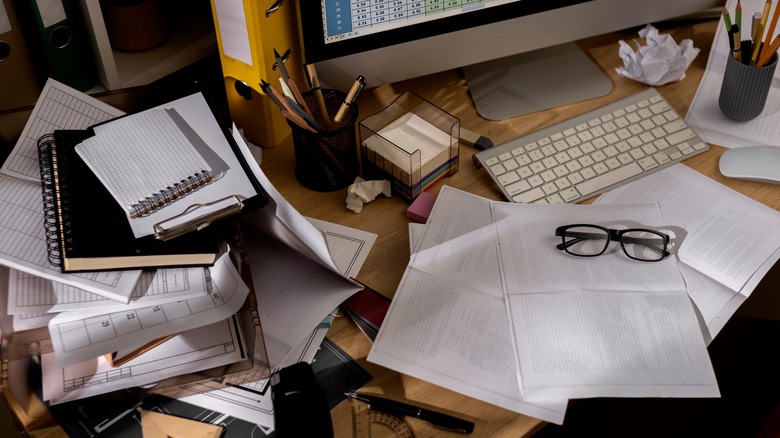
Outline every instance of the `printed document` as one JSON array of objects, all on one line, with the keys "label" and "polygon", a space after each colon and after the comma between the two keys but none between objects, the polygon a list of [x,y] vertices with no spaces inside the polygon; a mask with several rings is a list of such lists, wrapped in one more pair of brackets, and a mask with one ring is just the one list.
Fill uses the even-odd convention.
[{"label": "printed document", "polygon": [[230,318],[183,332],[151,350],[131,360],[120,367],[113,368],[104,355],[63,368],[59,367],[53,353],[42,354],[41,360],[43,379],[43,399],[53,404],[84,398],[120,389],[141,386],[184,374],[226,365],[242,360],[247,350],[235,318]]},{"label": "printed document", "polygon": [[99,308],[91,311],[84,311],[60,313],[49,322],[49,332],[59,366],[64,367],[125,348],[136,347],[168,335],[191,329],[225,319],[238,312],[246,300],[249,290],[226,254],[221,257],[210,270],[210,285],[205,277],[200,278],[210,290],[207,295],[178,302],[108,313]]},{"label": "printed document", "polygon": [[679,246],[678,255],[688,291],[706,325],[702,330],[708,343],[714,338],[737,309],[750,295],[766,273],[780,258],[780,213],[737,192],[683,165],[676,165],[613,190],[597,199],[596,204],[621,204],[639,202],[658,202],[665,224],[677,226]]},{"label": "printed document", "polygon": [[[174,302],[205,295],[207,291],[204,282],[195,280],[204,277],[204,267],[186,267],[144,271],[138,281],[128,304],[124,305],[81,289],[55,282],[16,270],[11,269],[8,289],[8,314],[28,314],[40,312],[55,313],[99,308],[104,311],[127,310]],[[0,288],[0,297],[4,289]]]},{"label": "printed document", "polygon": [[520,413],[556,423],[562,423],[568,398],[619,396],[716,397],[719,392],[695,314],[674,256],[660,263],[644,263],[625,259],[620,252],[596,258],[575,258],[556,249],[555,226],[587,220],[607,226],[664,225],[657,207],[653,204],[600,210],[592,206],[565,205],[559,206],[514,204],[491,201],[445,186],[441,191],[367,360]]},{"label": "printed document", "polygon": [[509,321],[503,298],[493,222],[490,209],[490,200],[453,189],[443,187],[397,290],[368,357],[369,361],[472,397],[513,411],[558,424],[562,424],[568,400],[563,398],[531,403],[522,398],[517,376],[518,365],[512,344]]},{"label": "printed document", "polygon": [[627,258],[616,241],[605,254],[597,257],[575,257],[555,248],[561,239],[553,234],[558,226],[580,223],[601,225],[610,228],[646,227],[663,231],[666,225],[656,204],[611,205],[534,205],[496,202],[491,204],[495,223],[504,293],[519,363],[519,379],[523,396],[528,399],[607,397],[718,397],[719,390],[693,306],[686,293],[685,284],[674,256],[657,262],[641,262]]}]

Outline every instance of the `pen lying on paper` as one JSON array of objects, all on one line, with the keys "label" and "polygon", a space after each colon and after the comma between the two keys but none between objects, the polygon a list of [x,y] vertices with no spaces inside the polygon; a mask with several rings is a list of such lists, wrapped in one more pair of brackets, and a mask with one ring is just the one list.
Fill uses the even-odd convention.
[{"label": "pen lying on paper", "polygon": [[379,411],[398,416],[403,416],[413,417],[429,423],[436,427],[453,431],[464,433],[471,433],[474,428],[474,423],[445,414],[433,411],[408,404],[372,395],[353,393],[345,393],[345,395],[366,403],[374,410]]}]

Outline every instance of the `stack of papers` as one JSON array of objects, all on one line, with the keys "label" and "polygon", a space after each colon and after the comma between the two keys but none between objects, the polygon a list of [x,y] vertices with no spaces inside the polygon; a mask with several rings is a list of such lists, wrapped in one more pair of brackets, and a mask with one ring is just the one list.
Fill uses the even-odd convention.
[{"label": "stack of papers", "polygon": [[[235,128],[234,137],[252,172],[272,199],[271,204],[241,217],[242,242],[250,276],[257,287],[250,289],[226,253],[211,268],[187,267],[172,269],[86,272],[77,274],[65,274],[48,262],[35,139],[42,133],[57,129],[79,129],[122,114],[90,97],[50,79],[21,138],[0,174],[0,205],[7,214],[0,215],[0,314],[4,329],[14,327],[14,333],[1,333],[16,342],[23,331],[48,327],[48,334],[32,340],[45,342],[42,357],[43,399],[52,405],[126,388],[156,384],[166,379],[216,369],[241,362],[250,373],[240,376],[247,385],[264,385],[271,370],[312,358],[330,323],[329,314],[362,286],[354,281],[377,235],[301,216],[271,185]],[[257,303],[257,314],[249,319],[244,311],[246,303]],[[248,420],[272,425],[272,413]],[[254,322],[255,333],[242,331]],[[89,114],[83,118],[63,116],[72,114]],[[249,379],[257,368],[258,382]],[[256,319],[262,320],[262,332]]]},{"label": "stack of papers", "polygon": [[[511,410],[558,424],[562,423],[568,399],[594,397],[719,397],[719,391],[706,346],[780,256],[780,214],[720,185],[680,164],[610,192],[595,205],[527,205],[492,201],[444,186],[427,223],[416,231],[412,257],[367,360]],[[575,223],[592,223],[612,228],[647,227],[667,232],[673,238],[673,255],[660,262],[648,263],[627,259],[616,242],[606,254],[593,258],[574,257],[556,249],[555,227]]]}]

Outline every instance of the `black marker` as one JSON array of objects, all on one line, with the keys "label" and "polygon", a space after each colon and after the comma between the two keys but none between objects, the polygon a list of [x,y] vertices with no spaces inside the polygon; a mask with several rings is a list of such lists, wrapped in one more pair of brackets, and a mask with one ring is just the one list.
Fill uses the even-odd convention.
[{"label": "black marker", "polygon": [[464,433],[471,433],[474,428],[474,423],[445,414],[433,411],[408,404],[372,395],[351,393],[345,393],[346,396],[351,397],[368,404],[371,409],[402,417],[406,416],[416,418],[429,423],[436,427],[453,431]]}]

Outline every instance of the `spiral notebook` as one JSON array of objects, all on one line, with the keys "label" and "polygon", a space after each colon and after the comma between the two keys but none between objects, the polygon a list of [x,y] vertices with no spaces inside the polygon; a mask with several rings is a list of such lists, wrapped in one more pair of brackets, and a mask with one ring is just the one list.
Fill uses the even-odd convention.
[{"label": "spiral notebook", "polygon": [[[85,130],[57,130],[37,140],[45,214],[45,224],[50,262],[65,272],[181,266],[208,266],[214,264],[219,252],[219,231],[216,222],[245,210],[262,207],[268,203],[267,195],[254,177],[234,140],[218,121],[211,105],[199,92],[152,109],[99,124]],[[147,183],[139,193],[152,193],[121,198],[126,180]],[[198,170],[188,177],[175,174],[179,169],[190,172],[184,164],[187,153]],[[149,205],[129,204],[125,200],[136,198]],[[164,136],[161,140],[149,144],[149,135]],[[141,144],[117,140],[124,135]],[[155,128],[150,125],[159,122],[166,126]]]},{"label": "spiral notebook", "polygon": [[150,109],[97,124],[88,129],[90,135],[74,147],[75,152],[111,195],[111,199],[122,208],[136,238],[152,234],[163,240],[197,229],[215,220],[235,214],[247,207],[251,208],[268,203],[263,190],[254,178],[237,146],[204,94],[198,92]]},{"label": "spiral notebook", "polygon": [[228,170],[228,165],[219,156],[209,153],[210,149],[173,108],[154,108],[134,116],[121,119],[112,124],[110,128],[83,141],[75,148],[80,157],[93,171],[119,204],[126,209],[131,218],[144,216],[217,180]]},{"label": "spiral notebook", "polygon": [[151,236],[139,239],[135,238],[127,222],[125,213],[75,152],[74,146],[90,133],[86,131],[72,130],[57,130],[53,134],[42,137],[38,144],[44,206],[46,237],[49,262],[64,272],[151,268],[179,266],[210,266],[215,262],[219,251],[219,243],[213,229],[206,229],[167,241],[161,241]]}]

